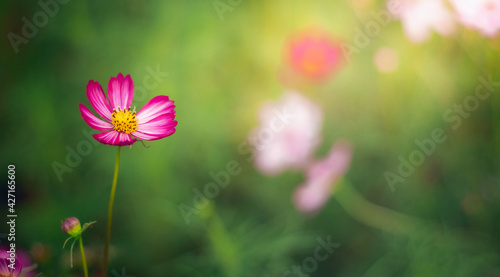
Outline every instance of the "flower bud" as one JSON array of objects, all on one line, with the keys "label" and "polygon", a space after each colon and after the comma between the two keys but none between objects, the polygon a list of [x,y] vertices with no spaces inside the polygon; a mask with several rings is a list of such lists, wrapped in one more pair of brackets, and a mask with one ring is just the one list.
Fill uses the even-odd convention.
[{"label": "flower bud", "polygon": [[79,236],[82,231],[81,225],[79,220],[75,217],[69,217],[71,218],[67,218],[64,222],[63,221],[61,227],[62,231],[74,237]]}]

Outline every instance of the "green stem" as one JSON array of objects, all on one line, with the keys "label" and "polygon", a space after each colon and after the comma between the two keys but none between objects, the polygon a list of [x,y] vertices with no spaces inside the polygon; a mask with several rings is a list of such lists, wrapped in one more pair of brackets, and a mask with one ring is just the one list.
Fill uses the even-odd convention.
[{"label": "green stem", "polygon": [[119,169],[120,151],[121,147],[119,146],[118,145],[116,160],[115,169],[111,192],[108,211],[108,215],[106,235],[105,243],[104,256],[104,276],[107,276],[108,263],[109,257],[109,248],[111,232],[112,215],[113,209],[114,200]]},{"label": "green stem", "polygon": [[358,221],[367,225],[393,234],[407,236],[413,233],[414,230],[427,226],[422,220],[408,216],[390,209],[376,205],[366,200],[354,189],[346,181],[342,181],[337,187],[334,194],[338,202],[348,214]]},{"label": "green stem", "polygon": [[79,242],[80,248],[82,259],[83,266],[84,272],[84,276],[87,277],[88,277],[88,272],[86,260],[82,239],[81,235],[80,237],[79,235]]}]

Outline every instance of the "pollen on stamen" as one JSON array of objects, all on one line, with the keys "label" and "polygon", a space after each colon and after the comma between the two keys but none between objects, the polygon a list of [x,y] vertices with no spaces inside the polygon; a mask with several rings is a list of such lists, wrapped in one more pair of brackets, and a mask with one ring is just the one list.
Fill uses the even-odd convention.
[{"label": "pollen on stamen", "polygon": [[118,106],[118,111],[114,110],[113,109],[112,118],[112,123],[115,131],[121,132],[129,134],[137,130],[137,125],[138,121],[136,117],[135,116],[135,112],[131,112],[130,109],[131,108],[122,110]]}]

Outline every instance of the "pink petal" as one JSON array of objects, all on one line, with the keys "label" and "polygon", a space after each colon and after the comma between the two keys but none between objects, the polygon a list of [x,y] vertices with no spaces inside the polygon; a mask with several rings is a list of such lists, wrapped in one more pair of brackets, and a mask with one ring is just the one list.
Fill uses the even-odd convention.
[{"label": "pink petal", "polygon": [[170,113],[166,114],[164,114],[157,117],[145,123],[143,123],[139,122],[138,129],[138,131],[145,132],[156,132],[156,130],[160,129],[171,128],[175,127],[177,125],[177,121],[173,120],[175,119],[175,115]]},{"label": "pink petal", "polygon": [[352,157],[352,147],[349,141],[341,139],[334,144],[327,157],[312,164],[308,170],[306,176],[306,180],[301,186],[296,189],[294,196],[294,203],[299,211],[312,214],[316,213],[328,200],[334,187],[339,180],[347,171],[349,169]]},{"label": "pink petal", "polygon": [[113,128],[113,125],[109,122],[104,121],[96,117],[87,107],[82,104],[79,104],[80,109],[82,117],[87,124],[91,127],[95,129],[100,131],[109,130]]},{"label": "pink petal", "polygon": [[120,146],[131,145],[136,142],[136,139],[132,139],[130,135],[125,133],[114,131],[116,130],[112,130],[107,132],[95,134],[93,136],[95,139],[101,143],[111,145]]},{"label": "pink petal", "polygon": [[177,130],[174,128],[170,128],[172,129],[167,129],[163,130],[163,133],[154,134],[139,132],[141,131],[137,131],[131,134],[133,135],[133,136],[143,140],[146,140],[151,141],[161,139],[169,136],[173,134]]},{"label": "pink petal", "polygon": [[139,123],[138,129],[139,130],[131,134],[139,139],[148,140],[155,140],[163,138],[171,135],[176,132],[175,127],[177,125],[177,121],[174,120],[175,116],[174,114],[164,114],[153,119],[146,123]]},{"label": "pink petal", "polygon": [[89,80],[87,87],[87,95],[92,107],[96,110],[99,115],[108,120],[111,121],[111,117],[112,111],[109,104],[108,99],[106,98],[101,86],[98,82],[94,82],[93,80]]},{"label": "pink petal", "polygon": [[124,109],[128,109],[131,105],[134,93],[134,87],[133,82],[129,74],[125,78],[120,72],[117,77],[111,77],[108,86],[108,96],[112,109],[118,110],[118,108]]},{"label": "pink petal", "polygon": [[174,101],[169,100],[168,96],[161,95],[153,98],[138,112],[136,117],[138,118],[140,124],[145,123],[156,118],[161,115],[171,113],[175,113],[174,108],[175,108]]}]

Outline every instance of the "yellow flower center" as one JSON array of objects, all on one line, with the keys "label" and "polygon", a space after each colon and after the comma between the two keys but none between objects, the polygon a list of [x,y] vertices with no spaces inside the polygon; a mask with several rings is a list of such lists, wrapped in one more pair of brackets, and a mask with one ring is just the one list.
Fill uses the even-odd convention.
[{"label": "yellow flower center", "polygon": [[129,134],[137,130],[137,127],[138,121],[136,117],[136,111],[131,111],[129,106],[129,109],[122,110],[118,107],[118,111],[113,109],[112,118],[112,124],[115,131]]}]

